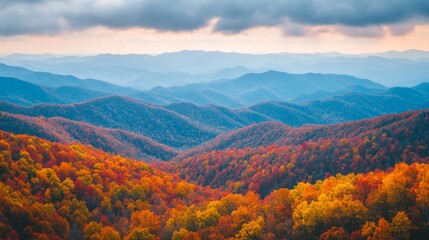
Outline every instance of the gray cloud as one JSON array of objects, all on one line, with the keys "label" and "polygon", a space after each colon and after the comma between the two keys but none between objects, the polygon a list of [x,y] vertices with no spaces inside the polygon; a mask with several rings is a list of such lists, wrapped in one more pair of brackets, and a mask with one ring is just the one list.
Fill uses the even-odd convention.
[{"label": "gray cloud", "polygon": [[385,28],[379,26],[387,26],[392,34],[397,35],[405,34],[412,31],[416,23],[427,22],[429,15],[429,0],[423,0],[273,0],[269,1],[263,0],[13,0],[0,0],[0,35],[6,36],[26,34],[43,35],[90,28],[96,26],[104,26],[110,28],[124,28],[139,27],[153,29],[161,31],[191,31],[206,26],[213,19],[218,19],[214,27],[213,31],[229,34],[238,33],[245,30],[261,26],[282,28],[287,35],[299,36],[311,33],[308,28],[312,26],[336,26],[340,33],[353,36],[377,37],[385,34]]}]

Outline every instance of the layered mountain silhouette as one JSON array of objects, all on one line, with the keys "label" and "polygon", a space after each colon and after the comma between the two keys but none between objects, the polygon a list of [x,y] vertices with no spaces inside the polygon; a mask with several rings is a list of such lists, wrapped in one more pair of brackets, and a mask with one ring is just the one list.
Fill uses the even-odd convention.
[{"label": "layered mountain silhouette", "polygon": [[54,74],[47,72],[38,72],[29,70],[25,68],[11,66],[0,63],[0,76],[19,79],[24,81],[38,85],[52,88],[65,87],[77,87],[84,88],[90,90],[109,93],[121,94],[125,94],[134,92],[137,90],[116,85],[106,82],[98,80],[92,79],[80,79],[76,77],[69,75],[62,75]]},{"label": "layered mountain silhouette", "polygon": [[393,88],[379,94],[373,94],[353,93],[328,99],[295,104],[284,102],[265,102],[241,109],[233,109],[217,106],[199,106],[189,103],[180,103],[164,106],[160,106],[129,98],[116,96],[106,97],[70,105],[39,105],[28,107],[24,107],[4,102],[0,103],[0,111],[30,116],[61,117],[71,120],[85,122],[96,126],[119,129],[144,135],[160,143],[177,148],[188,148],[198,145],[215,137],[220,133],[257,123],[268,121],[279,121],[290,126],[300,126],[308,124],[329,124],[374,117],[385,114],[402,112],[415,109],[423,109],[429,107],[428,95],[424,92],[415,89],[425,88],[423,84],[414,88]]},{"label": "layered mountain silhouette", "polygon": [[59,117],[46,118],[42,117],[31,117],[15,114],[0,112],[0,129],[6,131],[17,134],[27,134],[66,144],[78,142],[84,144],[88,144],[104,151],[122,155],[128,157],[148,161],[152,159],[169,160],[179,152],[175,149],[155,142],[149,138],[144,136],[122,130],[97,127],[86,123],[73,121]]},{"label": "layered mountain silhouette", "polygon": [[250,73],[235,79],[221,80],[207,83],[193,84],[180,87],[163,88],[159,87],[148,91],[135,93],[130,96],[161,104],[171,102],[190,102],[198,105],[211,104],[232,107],[236,107],[252,105],[264,101],[294,101],[298,101],[308,95],[312,95],[309,100],[328,97],[357,91],[369,93],[371,92],[376,93],[386,88],[381,85],[364,79],[360,79],[346,75],[324,74],[291,74],[283,72],[271,71],[261,73]]},{"label": "layered mountain silhouette", "polygon": [[193,122],[189,119],[175,112],[166,109],[162,107],[123,97],[113,96],[70,105],[38,105],[30,107],[22,107],[5,103],[2,104],[2,111],[30,116],[61,117],[72,120],[84,122],[94,125],[103,127],[120,129],[144,135],[158,142],[175,147],[185,147],[194,146],[216,136],[216,131],[207,129]]},{"label": "layered mountain silhouette", "polygon": [[28,82],[13,78],[5,77],[0,77],[0,98],[6,101],[21,105],[31,105],[45,103],[73,103],[109,95],[108,93],[86,89],[81,87],[65,86],[54,88],[45,87],[33,84]]},{"label": "layered mountain silhouette", "polygon": [[273,70],[295,73],[305,73],[309,72],[342,74],[355,76],[359,78],[370,79],[387,86],[412,86],[423,82],[427,82],[429,73],[428,66],[429,53],[427,51],[410,50],[401,52],[393,51],[375,54],[344,54],[335,52],[306,54],[292,53],[266,54],[249,54],[199,51],[185,51],[166,53],[158,55],[136,54],[123,55],[103,54],[92,56],[54,56],[32,55],[13,55],[0,58],[0,62],[23,67],[28,67],[35,70],[75,76],[85,79],[101,79],[117,84],[125,84],[143,89],[149,89],[155,86],[168,87],[174,85],[182,85],[194,82],[203,82],[221,79],[233,79],[250,72],[261,72]]},{"label": "layered mountain silhouette", "polygon": [[0,61],[17,67],[0,64],[0,239],[287,239],[415,239],[426,239],[428,235],[429,191],[429,109],[428,52],[416,51],[353,55],[334,53],[312,54],[273,54],[263,55],[194,51],[155,55],[117,55],[107,54],[92,56],[17,55],[0,57]]}]

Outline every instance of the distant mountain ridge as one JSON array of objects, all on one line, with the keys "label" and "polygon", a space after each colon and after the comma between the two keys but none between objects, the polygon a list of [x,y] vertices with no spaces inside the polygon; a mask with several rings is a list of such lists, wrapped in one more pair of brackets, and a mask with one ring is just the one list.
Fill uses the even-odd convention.
[{"label": "distant mountain ridge", "polygon": [[190,102],[198,105],[211,104],[220,105],[230,107],[241,107],[250,105],[265,101],[291,101],[304,95],[315,94],[321,91],[326,92],[332,96],[335,92],[344,94],[352,92],[356,89],[368,89],[369,92],[378,92],[386,88],[381,85],[365,79],[359,79],[351,76],[330,74],[316,74],[312,73],[302,74],[293,74],[275,71],[269,71],[262,73],[250,73],[235,79],[222,80],[205,83],[187,85],[179,87],[163,88],[156,88],[149,91],[135,93],[130,96],[147,101],[156,101],[157,104],[177,102]]},{"label": "distant mountain ridge", "polygon": [[[0,97],[15,104],[28,105],[43,103],[73,103],[107,95],[125,95],[159,105],[183,102],[189,102],[199,105],[205,105],[210,104],[236,108],[248,106],[264,101],[288,101],[299,102],[326,98],[353,92],[378,93],[386,88],[382,85],[366,80],[344,75],[306,73],[308,74],[292,74],[283,72],[271,71],[260,73],[249,73],[235,79],[221,80],[205,83],[184,85],[186,86],[169,88],[157,87],[148,91],[139,91],[135,89],[127,88],[96,80],[82,80],[72,76],[65,76],[39,72],[34,72],[27,69],[9,66],[0,64],[0,77],[5,76],[16,80],[8,79],[4,78],[1,88],[6,94]],[[22,94],[38,87],[43,89],[37,90],[39,94],[52,96],[38,96],[34,93],[33,100]],[[21,89],[18,88],[18,79],[38,86],[25,86],[21,83]],[[50,90],[46,88],[55,88]]]},{"label": "distant mountain ridge", "polygon": [[[299,74],[310,72],[333,74],[343,74],[365,79],[370,79],[386,86],[412,86],[428,80],[429,70],[429,51],[410,50],[401,52],[395,51],[365,54],[346,54],[334,52],[322,53],[288,53],[266,54],[251,54],[185,50],[180,52],[173,52],[156,55],[140,54],[121,55],[117,54],[103,54],[92,56],[40,56],[26,55],[1,57],[0,62],[46,72],[51,72],[66,75],[74,75],[84,79],[88,78],[105,80],[115,84],[130,86],[134,86],[140,89],[150,89],[156,86],[169,87],[173,85],[180,86],[185,84],[210,81],[225,78],[229,79],[236,78],[246,73],[274,70]],[[237,72],[227,70],[232,68],[241,69]]]},{"label": "distant mountain ridge", "polygon": [[104,96],[112,95],[107,93],[98,91],[90,90],[82,87],[64,86],[53,88],[40,86],[24,81],[15,78],[3,77],[0,76],[0,98],[13,103],[21,105],[32,105],[46,103],[55,104],[53,103],[61,104],[74,103]]},{"label": "distant mountain ridge", "polygon": [[211,139],[221,133],[250,125],[267,121],[279,121],[291,126],[300,126],[308,124],[329,124],[356,120],[378,116],[385,114],[397,113],[412,110],[429,108],[429,96],[426,92],[425,83],[412,88],[393,88],[378,94],[352,93],[328,99],[312,101],[298,104],[271,101],[259,103],[245,108],[233,109],[217,106],[199,106],[189,103],[180,103],[163,106],[154,105],[149,103],[124,97],[116,96],[100,98],[76,104],[66,105],[37,105],[30,107],[23,107],[0,101],[0,111],[30,116],[61,117],[76,121],[85,122],[96,126],[119,129],[144,135],[160,143],[176,148],[191,148]]},{"label": "distant mountain ridge", "polygon": [[47,72],[37,72],[26,69],[26,68],[10,66],[0,63],[0,76],[5,77],[15,78],[34,84],[47,87],[54,88],[62,87],[66,86],[71,87],[79,87],[94,91],[98,91],[110,93],[121,94],[126,94],[131,93],[137,91],[137,90],[130,88],[119,86],[106,82],[98,80],[92,79],[85,79],[85,80],[69,75],[62,75],[54,74]]}]

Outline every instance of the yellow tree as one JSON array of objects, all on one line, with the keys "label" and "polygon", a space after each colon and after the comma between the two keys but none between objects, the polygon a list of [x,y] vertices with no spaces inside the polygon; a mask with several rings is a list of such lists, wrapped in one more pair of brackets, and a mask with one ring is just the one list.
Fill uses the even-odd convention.
[{"label": "yellow tree", "polygon": [[242,228],[236,236],[237,239],[242,240],[255,240],[262,239],[264,232],[265,228],[265,224],[264,220],[262,216],[261,215],[258,219],[245,224],[244,223]]},{"label": "yellow tree", "polygon": [[412,223],[405,212],[401,211],[396,214],[392,220],[392,225],[391,223],[392,231],[392,235],[397,239],[405,240],[410,239],[410,232],[412,229]]}]

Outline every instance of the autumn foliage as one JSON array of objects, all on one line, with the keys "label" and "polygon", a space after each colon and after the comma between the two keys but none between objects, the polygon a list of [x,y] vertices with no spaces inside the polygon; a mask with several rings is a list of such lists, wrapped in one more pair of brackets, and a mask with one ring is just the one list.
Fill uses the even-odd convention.
[{"label": "autumn foliage", "polygon": [[[264,197],[276,189],[283,187],[291,188],[302,181],[313,182],[336,174],[363,173],[378,169],[386,170],[401,162],[410,164],[416,162],[429,163],[429,111],[417,111],[396,115],[391,115],[368,120],[338,125],[281,130],[282,133],[276,136],[276,144],[265,146],[240,148],[231,148],[201,152],[190,151],[194,155],[184,158],[180,158],[168,163],[158,163],[159,168],[178,174],[183,178],[189,181],[194,181],[202,185],[208,185],[216,188],[219,187],[234,193],[245,193],[249,190],[259,193]],[[228,141],[236,146],[242,145],[238,142],[246,142],[243,146],[250,144],[251,140],[239,137],[242,132],[238,132],[236,137],[229,136]],[[264,131],[257,133],[255,129],[247,137],[264,137]],[[220,148],[222,140],[218,140],[211,143]]]},{"label": "autumn foliage", "polygon": [[0,131],[0,238],[7,239],[292,239],[422,239],[429,234],[429,165],[414,163],[410,165],[401,162],[388,172],[378,171],[361,174],[336,175],[317,181],[313,184],[301,182],[289,189],[282,188],[272,191],[263,198],[252,191],[241,194],[226,193],[219,190],[200,187],[153,168],[144,163],[129,160],[80,145],[64,145],[25,135],[15,135]]},{"label": "autumn foliage", "polygon": [[220,193],[184,182],[177,178],[156,170],[141,162],[130,160],[77,144],[68,146],[25,135],[16,135],[0,132],[0,220],[0,238],[43,239],[80,239],[86,236],[90,239],[106,239],[105,236],[117,236],[117,239],[149,232],[155,236],[161,236],[161,226],[165,225],[174,208],[213,199]]}]

